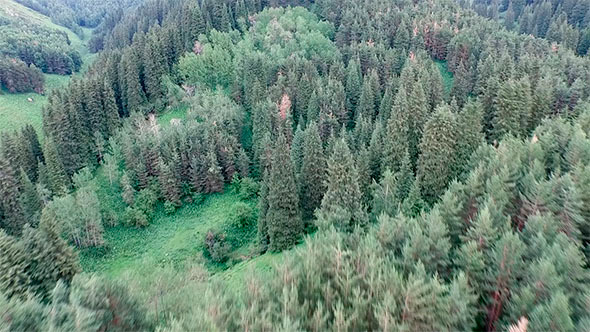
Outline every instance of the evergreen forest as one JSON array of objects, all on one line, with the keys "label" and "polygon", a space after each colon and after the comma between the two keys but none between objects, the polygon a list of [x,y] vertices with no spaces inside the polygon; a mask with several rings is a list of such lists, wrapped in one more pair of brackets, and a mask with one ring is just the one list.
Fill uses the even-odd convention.
[{"label": "evergreen forest", "polygon": [[97,331],[507,331],[511,332],[590,331],[590,0],[0,0],[0,331]]}]

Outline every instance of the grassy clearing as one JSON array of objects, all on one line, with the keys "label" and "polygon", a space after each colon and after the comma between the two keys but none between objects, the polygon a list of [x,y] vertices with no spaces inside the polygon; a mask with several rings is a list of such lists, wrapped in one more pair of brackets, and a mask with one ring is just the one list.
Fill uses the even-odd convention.
[{"label": "grassy clearing", "polygon": [[454,80],[453,75],[448,69],[447,62],[445,61],[435,61],[435,62],[439,69],[442,76],[444,88],[445,88],[445,96],[447,99],[450,95]]},{"label": "grassy clearing", "polygon": [[[10,94],[5,91],[0,91],[0,132],[17,130],[28,124],[32,125],[40,136],[42,135],[42,123],[41,108],[46,102],[49,94],[51,90],[61,88],[68,84],[70,76],[44,74],[45,78],[45,94],[41,95],[33,93]],[[77,75],[86,71],[96,55],[89,52],[87,47],[87,43],[92,34],[92,29],[83,28],[85,38],[81,39],[69,29],[55,24],[47,17],[11,0],[0,0],[0,16],[4,16],[19,17],[32,23],[41,25],[51,29],[63,31],[67,33],[72,45],[81,55],[84,62],[80,73],[74,74]],[[34,102],[28,102],[30,97]]]},{"label": "grassy clearing", "polygon": [[180,105],[179,107],[169,110],[168,110],[163,113],[159,115],[157,120],[159,125],[164,128],[170,125],[170,121],[174,119],[178,119],[182,120],[185,119],[189,108],[188,105]]},{"label": "grassy clearing", "polygon": [[105,231],[105,239],[108,245],[106,249],[90,249],[81,251],[81,263],[84,271],[91,272],[100,272],[110,276],[117,276],[126,271],[130,270],[149,273],[149,271],[160,266],[169,266],[182,267],[188,264],[204,262],[202,255],[205,235],[208,230],[222,227],[231,219],[240,200],[230,189],[224,194],[209,195],[201,204],[192,204],[182,207],[174,215],[166,215],[161,205],[156,211],[152,223],[146,228],[135,228],[121,225],[109,228]]}]

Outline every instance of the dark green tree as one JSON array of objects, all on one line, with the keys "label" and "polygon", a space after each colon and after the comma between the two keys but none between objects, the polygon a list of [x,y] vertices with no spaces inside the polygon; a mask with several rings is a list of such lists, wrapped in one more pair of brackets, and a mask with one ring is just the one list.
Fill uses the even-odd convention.
[{"label": "dark green tree", "polygon": [[266,221],[270,243],[268,248],[275,253],[292,247],[298,242],[303,232],[303,224],[300,210],[295,177],[290,157],[289,146],[284,135],[279,135],[277,140],[272,158],[268,182],[268,210],[266,214]]}]

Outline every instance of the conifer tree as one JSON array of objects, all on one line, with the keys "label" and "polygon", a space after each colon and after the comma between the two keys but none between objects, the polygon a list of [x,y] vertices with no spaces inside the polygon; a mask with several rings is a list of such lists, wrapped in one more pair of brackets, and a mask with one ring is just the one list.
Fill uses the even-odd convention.
[{"label": "conifer tree", "polygon": [[51,138],[47,138],[45,144],[45,149],[44,153],[46,161],[47,171],[49,182],[50,188],[53,192],[57,194],[61,194],[66,193],[69,189],[71,185],[70,179],[67,174],[57,152],[54,142]]},{"label": "conifer tree", "polygon": [[121,195],[123,199],[123,200],[127,205],[131,206],[134,204],[135,190],[131,184],[131,181],[129,177],[127,172],[124,171],[121,178],[121,183],[122,191]]},{"label": "conifer tree", "polygon": [[206,174],[204,180],[205,182],[203,187],[206,193],[217,193],[223,191],[224,178],[216,155],[214,151],[211,148],[207,155],[206,162],[207,167],[206,170]]},{"label": "conifer tree", "polygon": [[451,113],[448,106],[440,106],[437,110],[426,123],[424,136],[420,145],[422,153],[418,165],[417,178],[420,184],[421,192],[426,202],[433,204],[444,192],[454,175],[454,166],[456,162],[456,130],[457,126],[456,122],[455,115]]},{"label": "conifer tree", "polygon": [[70,282],[75,275],[80,272],[80,268],[77,253],[61,238],[59,226],[52,221],[47,220],[43,220],[37,230],[26,226],[23,236],[23,240],[30,264],[31,268],[29,272],[32,283],[37,289],[37,293],[42,296],[48,296],[59,280],[66,282]]},{"label": "conifer tree", "polygon": [[166,66],[161,47],[161,43],[158,38],[156,32],[159,30],[152,29],[146,41],[142,56],[142,61],[144,65],[144,82],[146,90],[146,93],[150,101],[153,102],[157,100],[163,96],[161,81],[162,76],[166,73]]},{"label": "conifer tree", "polygon": [[393,192],[395,201],[400,203],[404,201],[408,196],[410,192],[415,181],[413,172],[411,168],[411,162],[409,157],[409,153],[406,151],[402,160],[400,169],[396,175],[396,183],[394,193]]},{"label": "conifer tree", "polygon": [[124,54],[122,62],[122,67],[124,71],[124,79],[126,90],[125,92],[127,113],[130,113],[135,111],[139,111],[146,101],[146,97],[140,81],[140,72],[138,66],[138,58],[133,51],[129,51]]},{"label": "conifer tree", "polygon": [[358,105],[358,108],[356,112],[355,117],[357,117],[361,114],[367,118],[372,120],[376,118],[377,108],[379,106],[378,101],[380,101],[381,97],[379,89],[379,79],[376,71],[372,70],[369,75],[365,76],[363,83],[362,90]]},{"label": "conifer tree", "polygon": [[328,161],[328,171],[327,190],[322,200],[321,207],[318,213],[318,217],[328,224],[332,224],[338,229],[343,231],[350,232],[357,226],[365,226],[368,220],[368,216],[362,203],[362,194],[360,190],[357,170],[355,166],[353,157],[345,140],[341,138],[336,140],[331,157]]},{"label": "conifer tree", "polygon": [[301,170],[300,182],[301,202],[302,211],[304,220],[311,219],[314,215],[316,209],[319,208],[326,189],[325,185],[326,177],[326,160],[318,128],[314,121],[306,129],[304,134],[303,151],[303,160]]},{"label": "conifer tree", "polygon": [[23,245],[13,237],[7,234],[4,230],[0,229],[0,289],[2,293],[8,297],[19,296],[24,296],[27,292],[31,292],[31,281],[28,272],[30,268],[26,258],[27,254]]},{"label": "conifer tree", "polygon": [[386,125],[386,129],[383,138],[383,154],[381,167],[381,171],[383,172],[388,169],[396,173],[401,165],[401,161],[406,151],[410,152],[408,139],[411,128],[411,123],[408,112],[409,107],[407,101],[405,88],[401,86],[396,96],[391,115]]},{"label": "conifer tree", "polygon": [[24,215],[26,219],[31,226],[35,227],[38,222],[42,206],[38,193],[34,185],[29,178],[23,169],[21,167],[22,191],[20,199],[23,210]]},{"label": "conifer tree", "polygon": [[457,118],[457,155],[456,159],[457,163],[456,175],[460,176],[467,168],[472,155],[483,141],[483,133],[482,122],[483,120],[482,107],[479,102],[470,100],[458,115]]},{"label": "conifer tree", "polygon": [[294,166],[294,170],[297,177],[301,174],[301,169],[304,155],[303,154],[304,143],[305,135],[300,123],[298,124],[295,132],[291,146],[291,159]]},{"label": "conifer tree", "polygon": [[395,176],[391,171],[387,170],[384,173],[379,183],[373,183],[372,205],[372,211],[371,211],[373,220],[377,220],[382,214],[384,214],[390,217],[395,217],[399,209],[401,202],[397,201],[395,195],[395,191],[397,180]]},{"label": "conifer tree", "polygon": [[257,219],[258,232],[257,236],[261,252],[263,253],[267,251],[270,243],[267,220],[268,208],[269,210],[268,198],[269,190],[268,185],[269,177],[270,177],[268,168],[266,169],[262,178],[261,182],[259,199],[258,204],[258,221]]},{"label": "conifer tree", "polygon": [[516,136],[521,136],[527,134],[528,124],[528,120],[530,116],[532,101],[531,99],[530,84],[526,77],[518,81],[511,79],[501,85],[498,95],[496,99],[497,111],[494,121],[494,127],[495,137],[498,139],[509,133]]},{"label": "conifer tree", "polygon": [[0,210],[2,213],[2,219],[0,219],[0,228],[3,228],[9,235],[20,235],[22,228],[26,221],[20,198],[20,186],[18,176],[12,167],[4,157],[0,156]]},{"label": "conifer tree", "polygon": [[346,105],[348,112],[353,115],[356,114],[356,109],[360,100],[363,85],[362,80],[362,75],[360,69],[360,64],[358,58],[354,59],[355,60],[350,60],[347,69],[346,94]]},{"label": "conifer tree", "polygon": [[181,205],[181,187],[179,179],[177,178],[177,174],[174,173],[169,164],[165,163],[161,157],[158,162],[159,166],[159,178],[160,189],[166,201],[171,203],[177,207]]},{"label": "conifer tree", "polygon": [[274,252],[278,252],[290,248],[298,242],[303,232],[303,224],[299,207],[295,177],[290,157],[289,147],[283,134],[278,136],[272,158],[268,182],[268,210],[266,214],[266,221],[270,241],[269,245],[269,249]]},{"label": "conifer tree", "polygon": [[401,212],[405,215],[409,217],[418,217],[427,206],[426,202],[424,201],[420,192],[420,186],[417,178],[413,183],[408,195],[401,205]]}]

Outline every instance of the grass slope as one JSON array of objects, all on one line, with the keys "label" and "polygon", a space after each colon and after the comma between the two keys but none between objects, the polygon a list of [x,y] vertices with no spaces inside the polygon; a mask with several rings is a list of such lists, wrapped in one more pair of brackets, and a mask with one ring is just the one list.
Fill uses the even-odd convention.
[{"label": "grass slope", "polygon": [[438,67],[442,77],[445,91],[445,96],[447,99],[450,95],[451,90],[454,82],[453,73],[448,70],[447,62],[445,61],[435,61],[435,62]]},{"label": "grass slope", "polygon": [[201,256],[205,235],[208,230],[222,227],[233,215],[240,198],[229,189],[227,193],[208,196],[202,203],[184,206],[172,215],[166,215],[162,207],[158,208],[151,224],[144,228],[135,228],[123,225],[105,229],[105,239],[108,245],[108,249],[92,249],[82,250],[80,254],[81,262],[84,272],[100,272],[110,276],[117,276],[126,271],[132,270],[148,272],[160,266],[171,266],[182,267],[193,262],[202,262]]},{"label": "grass slope", "polygon": [[[10,94],[4,91],[0,91],[0,133],[6,131],[13,130],[17,130],[27,124],[31,124],[37,131],[39,135],[42,135],[42,122],[41,109],[47,100],[47,96],[51,90],[60,88],[64,86],[69,82],[70,76],[54,75],[44,74],[45,78],[45,94],[41,95],[34,93]],[[92,61],[95,55],[90,53],[87,47],[87,43],[90,38],[92,33],[91,29],[83,28],[84,32],[85,38],[81,39],[70,30],[64,27],[54,24],[49,17],[45,16],[11,0],[0,0],[0,16],[18,17],[20,19],[52,29],[63,31],[67,33],[72,45],[81,55],[84,62],[81,73],[86,70]],[[33,102],[27,100],[31,98]]]}]

